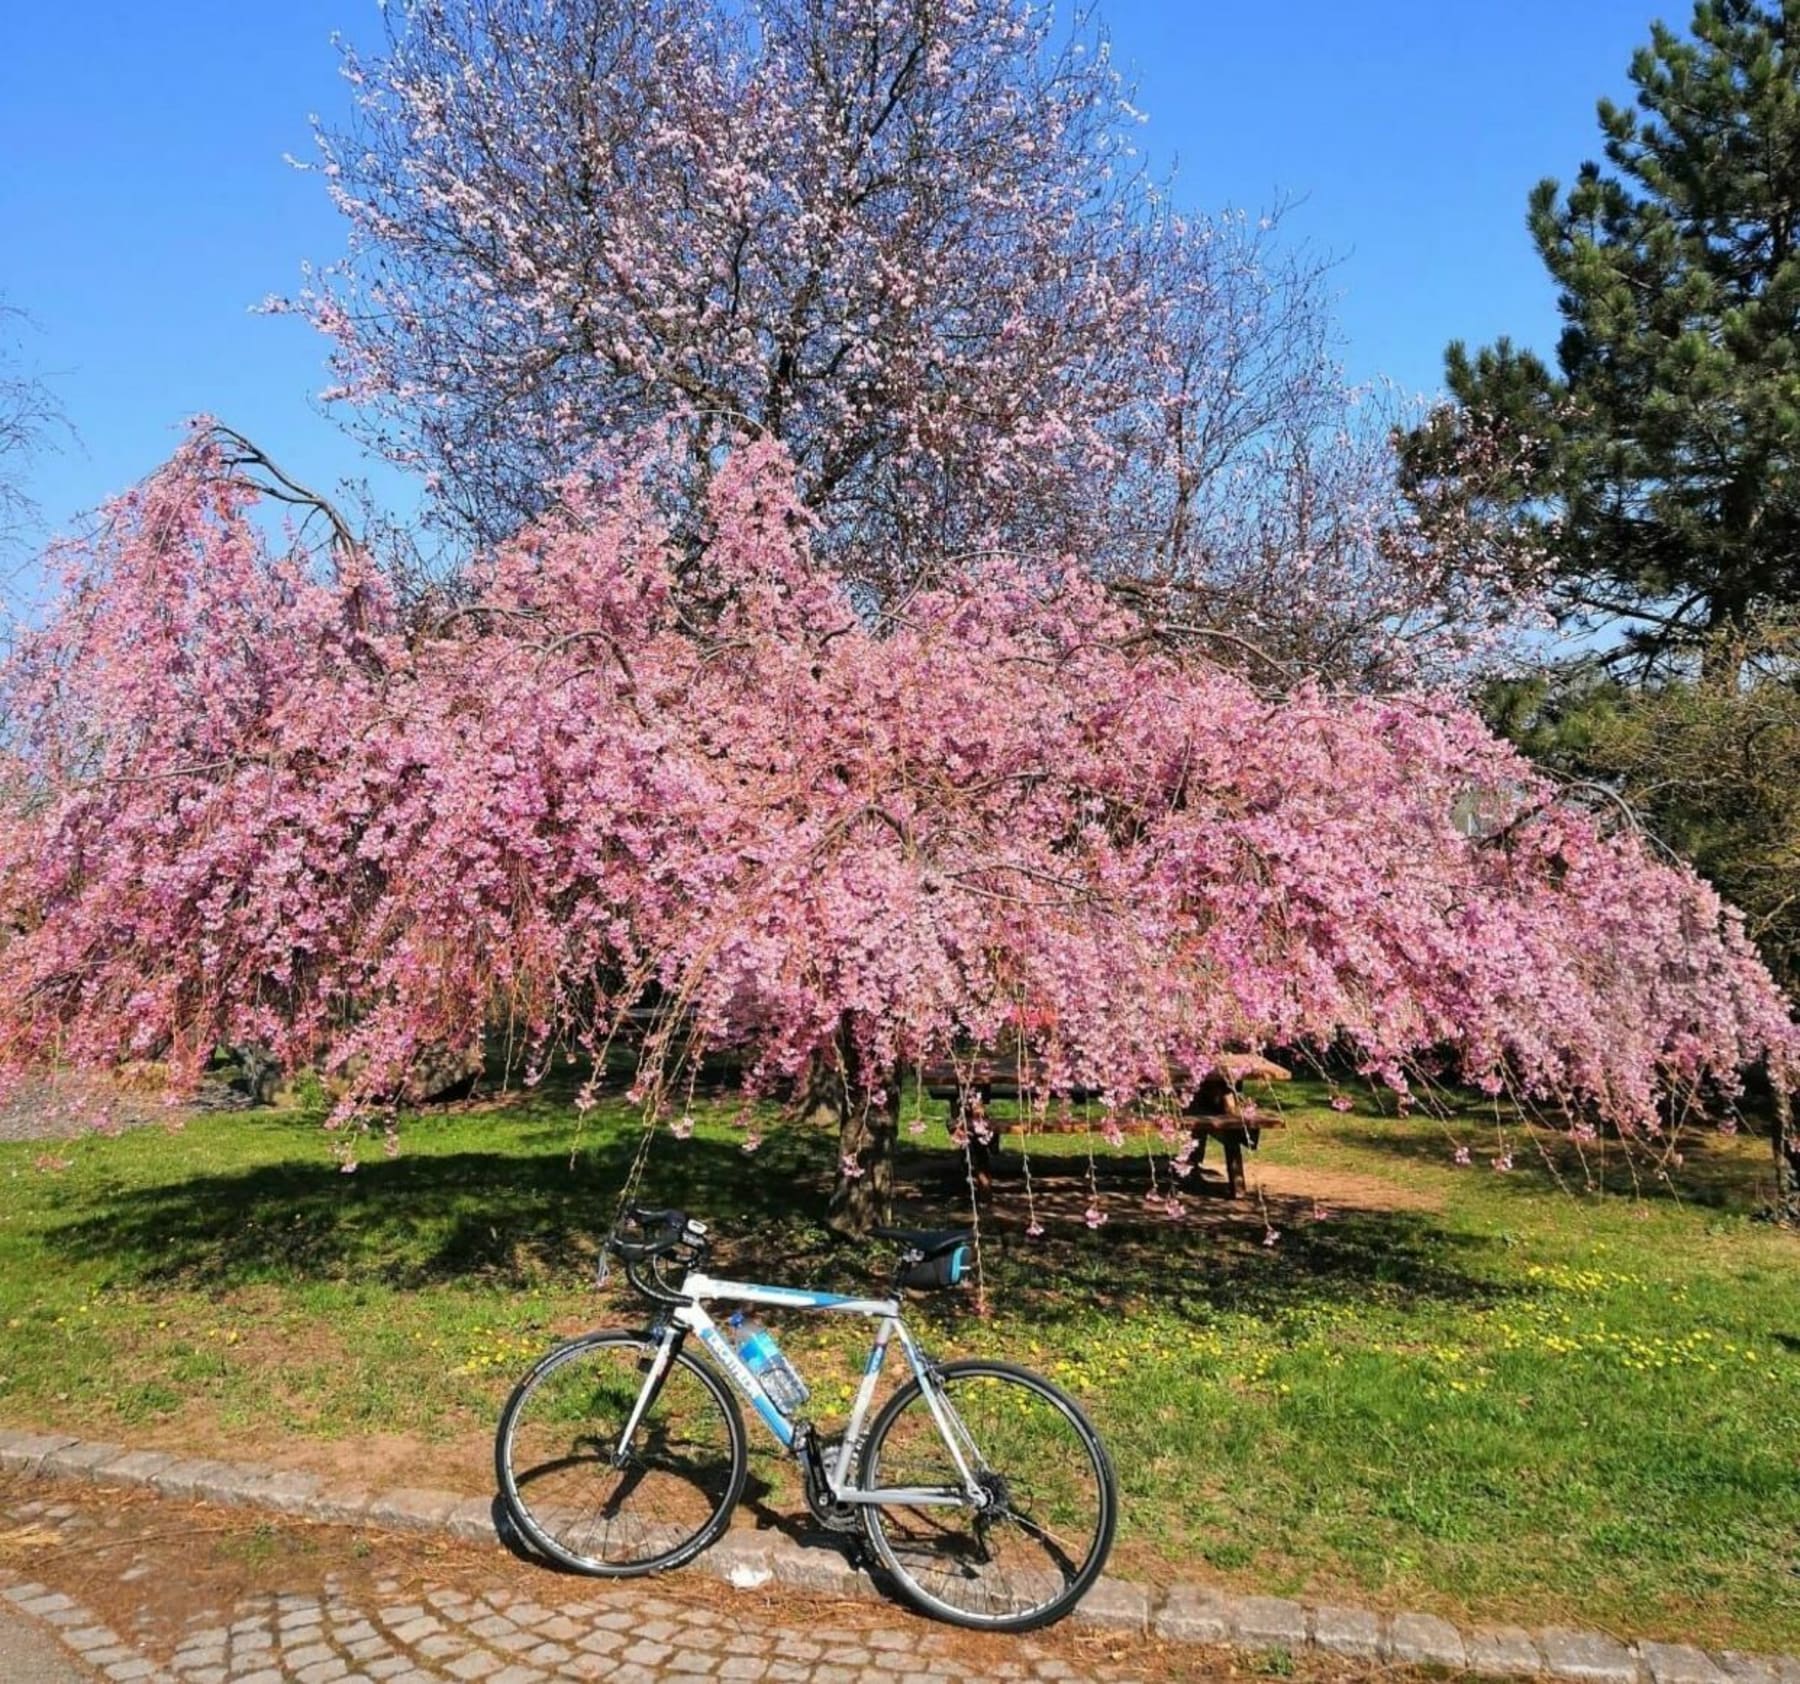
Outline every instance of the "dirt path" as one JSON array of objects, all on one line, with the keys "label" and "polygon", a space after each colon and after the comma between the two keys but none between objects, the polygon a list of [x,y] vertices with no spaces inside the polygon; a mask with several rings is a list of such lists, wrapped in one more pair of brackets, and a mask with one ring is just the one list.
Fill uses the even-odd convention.
[{"label": "dirt path", "polygon": [[0,1103],[0,1141],[60,1140],[74,1138],[98,1129],[115,1130],[167,1122],[170,1114],[155,1095],[123,1089],[100,1077],[66,1074],[53,1079],[30,1077]]}]

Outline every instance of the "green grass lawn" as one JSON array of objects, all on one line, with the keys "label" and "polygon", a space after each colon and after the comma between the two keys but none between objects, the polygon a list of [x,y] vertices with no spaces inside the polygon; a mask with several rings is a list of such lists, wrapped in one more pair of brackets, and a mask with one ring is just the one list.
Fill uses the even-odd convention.
[{"label": "green grass lawn", "polygon": [[[1432,1608],[1469,1618],[1593,1622],[1629,1635],[1800,1649],[1800,1241],[1748,1220],[1767,1148],[1710,1137],[1666,1187],[1611,1159],[1517,1149],[1511,1173],[1493,1171],[1493,1126],[1335,1114],[1305,1083],[1251,1165],[1252,1199],[1221,1198],[1215,1164],[1180,1225],[1146,1208],[1147,1142],[1089,1155],[1082,1136],[1046,1142],[1032,1157],[1032,1194],[1049,1232],[1032,1241],[1016,1155],[982,1224],[987,1317],[963,1294],[917,1306],[939,1352],[997,1351],[1042,1368],[1082,1395],[1112,1447],[1126,1498],[1116,1566],[1145,1575],[1197,1574],[1245,1588]],[[0,1422],[229,1455],[270,1456],[346,1475],[485,1490],[491,1425],[514,1376],[556,1336],[635,1312],[590,1287],[595,1249],[639,1130],[615,1108],[586,1121],[549,1096],[490,1110],[409,1121],[400,1155],[339,1174],[315,1117],[283,1112],[193,1120],[184,1130],[0,1147]],[[835,1244],[819,1223],[834,1149],[827,1137],[778,1129],[747,1159],[722,1107],[687,1141],[657,1140],[644,1193],[710,1217],[726,1238],[719,1270],[842,1287],[879,1283],[884,1254]],[[955,1220],[968,1208],[961,1163],[937,1122],[904,1142],[904,1209],[920,1219]],[[843,1327],[789,1319],[781,1329],[825,1416],[841,1408],[857,1365]],[[751,1514],[799,1508],[786,1472],[764,1456]],[[1081,1223],[1091,1181],[1110,1219],[1096,1231]]]}]

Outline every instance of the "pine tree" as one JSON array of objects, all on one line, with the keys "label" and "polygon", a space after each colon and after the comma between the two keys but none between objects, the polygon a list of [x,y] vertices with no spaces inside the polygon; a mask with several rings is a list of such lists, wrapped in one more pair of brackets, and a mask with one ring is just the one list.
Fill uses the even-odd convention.
[{"label": "pine tree", "polygon": [[1505,338],[1473,355],[1459,342],[1447,350],[1447,383],[1460,405],[1410,441],[1413,467],[1425,474],[1451,434],[1477,421],[1533,442],[1525,472],[1496,489],[1544,537],[1556,567],[1558,603],[1572,624],[1598,631],[1614,667],[1665,670],[1768,612],[1800,601],[1800,82],[1800,0],[1701,0],[1688,39],[1659,24],[1631,64],[1636,109],[1599,103],[1606,163],[1585,163],[1567,193],[1547,179],[1530,195],[1529,230],[1558,291],[1563,326],[1554,369]]}]

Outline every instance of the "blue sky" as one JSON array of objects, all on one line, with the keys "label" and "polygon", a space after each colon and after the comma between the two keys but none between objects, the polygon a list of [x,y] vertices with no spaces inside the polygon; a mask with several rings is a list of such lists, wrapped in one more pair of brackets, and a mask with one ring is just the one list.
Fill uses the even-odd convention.
[{"label": "blue sky", "polygon": [[[206,409],[258,440],[297,477],[326,487],[369,466],[310,396],[324,384],[322,345],[301,322],[251,314],[263,296],[295,288],[304,259],[331,259],[342,235],[317,180],[285,166],[283,153],[309,153],[309,116],[343,111],[333,31],[365,44],[381,34],[375,0],[68,1],[15,8],[0,61],[0,294],[35,318],[25,350],[58,391],[81,442],[37,464],[30,486],[53,528],[138,478],[173,448],[182,416]],[[1685,23],[1688,0],[1375,0],[1288,0],[1255,5],[1114,0],[1104,6],[1120,61],[1136,70],[1153,165],[1179,160],[1178,197],[1193,208],[1262,207],[1281,195],[1301,200],[1286,227],[1340,261],[1333,277],[1348,369],[1358,378],[1389,376],[1410,390],[1435,391],[1449,338],[1484,342],[1503,332],[1548,350],[1555,339],[1554,302],[1522,226],[1527,190],[1544,173],[1565,179],[1598,148],[1594,100],[1627,92],[1626,65],[1657,14]]]}]

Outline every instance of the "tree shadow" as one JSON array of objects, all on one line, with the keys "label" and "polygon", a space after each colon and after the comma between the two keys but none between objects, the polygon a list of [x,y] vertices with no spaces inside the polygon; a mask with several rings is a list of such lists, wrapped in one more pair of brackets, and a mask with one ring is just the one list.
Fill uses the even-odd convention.
[{"label": "tree shadow", "polygon": [[[459,1282],[515,1290],[591,1269],[639,1140],[598,1137],[570,1152],[567,1115],[516,1116],[491,1150],[404,1152],[343,1175],[330,1162],[301,1160],[108,1189],[67,1213],[44,1236],[53,1254],[106,1265],[115,1285],[219,1289],[330,1280],[377,1282],[403,1291]],[[1047,1232],[1029,1237],[1023,1188],[1006,1184],[980,1215],[987,1294],[1005,1310],[1049,1323],[1146,1305],[1194,1317],[1237,1312],[1278,1319],[1336,1305],[1426,1299],[1490,1304],[1508,1293],[1482,1265],[1491,1240],[1446,1228],[1420,1210],[1338,1210],[1321,1222],[1302,1199],[1232,1200],[1189,1184],[1181,1221],[1145,1209],[1142,1160],[1096,1158],[1091,1191],[1086,1160],[1036,1164],[1033,1192]],[[894,1258],[888,1244],[839,1240],[824,1225],[835,1137],[796,1126],[771,1131],[753,1159],[729,1139],[658,1140],[643,1185],[643,1202],[680,1207],[713,1223],[719,1242],[713,1273],[859,1292],[888,1291]],[[959,1150],[905,1145],[896,1186],[898,1220],[951,1226],[970,1219],[964,1161]],[[966,1294],[945,1293],[932,1306],[952,1319],[974,1313]],[[1105,1226],[1090,1231],[1082,1214],[1096,1192],[1109,1213]]]},{"label": "tree shadow", "polygon": [[1491,1121],[1482,1126],[1473,1120],[1421,1129],[1393,1123],[1341,1127],[1334,1132],[1341,1142],[1390,1158],[1440,1169],[1450,1166],[1456,1146],[1467,1146],[1471,1160],[1469,1173],[1483,1173],[1496,1188],[1511,1195],[1539,1198],[1558,1192],[1584,1196],[1609,1195],[1684,1203],[1714,1209],[1747,1213],[1767,1195],[1772,1173],[1766,1142],[1751,1134],[1695,1129],[1684,1134],[1679,1147],[1680,1162],[1666,1161],[1666,1146],[1622,1139],[1611,1132],[1584,1143],[1556,1129],[1509,1130],[1510,1168],[1503,1174],[1493,1173],[1493,1161],[1501,1152]]},{"label": "tree shadow", "polygon": [[[518,1289],[593,1263],[638,1147],[636,1138],[601,1139],[571,1148],[567,1122],[538,1125],[526,1116],[492,1150],[414,1151],[365,1162],[348,1175],[329,1162],[299,1159],[109,1190],[47,1231],[46,1245],[76,1259],[108,1262],[120,1282],[215,1289],[269,1282],[357,1279],[409,1290],[458,1280]],[[754,1166],[729,1142],[689,1140],[663,1153],[640,1201],[728,1215],[741,1233],[805,1241],[813,1204],[810,1142],[783,1134],[766,1141]],[[760,1248],[773,1262],[777,1244]]]},{"label": "tree shadow", "polygon": [[[1478,1233],[1447,1227],[1429,1210],[1335,1205],[1323,1212],[1310,1197],[1285,1194],[1233,1199],[1221,1176],[1193,1176],[1180,1185],[1182,1213],[1174,1220],[1146,1199],[1149,1182],[1142,1159],[1096,1157],[1092,1164],[1034,1158],[1031,1209],[1018,1183],[997,1183],[994,1204],[983,1212],[984,1256],[990,1291],[1012,1298],[1035,1320],[1047,1323],[1091,1317],[1096,1309],[1124,1315],[1143,1305],[1198,1320],[1234,1313],[1281,1324],[1331,1309],[1436,1301],[1484,1308],[1516,1295],[1498,1270],[1499,1242]],[[1104,1213],[1104,1224],[1091,1230],[1085,1219],[1090,1204]],[[1037,1237],[1027,1233],[1033,1213],[1046,1231]]]}]

